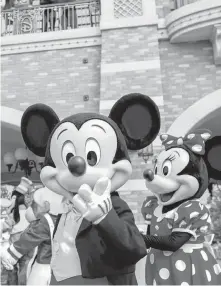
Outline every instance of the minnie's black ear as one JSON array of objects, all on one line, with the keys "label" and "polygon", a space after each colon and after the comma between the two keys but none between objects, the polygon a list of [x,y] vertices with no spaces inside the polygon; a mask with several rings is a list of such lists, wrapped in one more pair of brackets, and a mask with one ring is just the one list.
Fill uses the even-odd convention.
[{"label": "minnie's black ear", "polygon": [[59,119],[53,109],[46,105],[42,104],[36,104],[27,108],[22,117],[21,122],[21,132],[25,143],[28,148],[37,156],[44,157],[49,137],[52,131],[56,125],[59,121]]},{"label": "minnie's black ear", "polygon": [[157,106],[151,98],[142,94],[135,93],[124,96],[117,101],[112,108],[109,116],[118,126],[123,134],[125,138],[128,149],[133,150],[138,150],[143,148],[151,144],[154,140],[159,132],[160,128],[160,115],[159,110]]},{"label": "minnie's black ear", "polygon": [[212,179],[217,180],[221,180],[221,165],[220,161],[221,155],[221,136],[217,136],[205,142],[205,152],[204,159],[206,163],[208,171],[209,178]]}]

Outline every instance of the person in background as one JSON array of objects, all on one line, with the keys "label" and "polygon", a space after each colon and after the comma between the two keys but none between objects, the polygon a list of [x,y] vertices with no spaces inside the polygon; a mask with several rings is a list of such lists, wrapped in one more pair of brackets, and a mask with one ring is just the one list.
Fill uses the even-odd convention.
[{"label": "person in background", "polygon": [[[9,219],[6,212],[9,207],[11,206],[12,202],[12,201],[7,198],[2,197],[3,193],[1,188],[1,194],[0,205],[1,209],[0,228],[0,244],[1,250],[0,255],[4,249],[7,249],[10,244],[9,243],[10,235],[10,231],[12,228],[14,224],[14,223],[13,219]],[[8,274],[9,274],[6,268],[3,267],[3,264],[1,264],[1,285],[8,285]]]},{"label": "person in background", "polygon": [[[43,22],[42,26],[43,32],[48,32],[49,30],[49,25],[47,24],[50,24],[50,31],[54,31],[55,30],[56,16],[56,11],[54,11],[53,7],[45,7],[43,14]],[[51,5],[56,3],[56,1],[50,0],[40,0],[40,5]]]},{"label": "person in background", "polygon": [[41,188],[33,193],[33,198],[31,201],[26,213],[26,217],[30,224],[28,228],[22,233],[19,240],[12,244],[2,256],[3,263],[8,269],[12,269],[14,264],[16,266],[17,261],[26,255],[30,251],[36,249],[36,258],[29,271],[27,279],[27,285],[47,285],[50,283],[51,275],[51,269],[50,265],[52,254],[52,238],[57,217],[57,213],[62,205],[62,197],[45,188]]},{"label": "person in background", "polygon": [[[25,216],[27,208],[25,202],[25,196],[33,187],[32,181],[24,177],[22,177],[19,185],[15,187],[14,191],[12,193],[11,204],[7,211],[8,215],[5,221],[6,224],[13,225],[12,229],[10,231],[10,236],[9,240],[10,244],[13,243],[19,239],[22,232],[28,227],[29,223]],[[20,259],[18,261],[13,269],[8,271],[8,278],[7,285],[26,285],[26,276],[27,266],[29,261],[33,255],[33,251],[32,251]]]}]

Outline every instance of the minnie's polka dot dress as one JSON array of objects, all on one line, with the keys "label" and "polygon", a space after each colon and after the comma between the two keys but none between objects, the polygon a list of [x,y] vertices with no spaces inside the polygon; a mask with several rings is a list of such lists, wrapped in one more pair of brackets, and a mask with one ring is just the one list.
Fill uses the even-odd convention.
[{"label": "minnie's polka dot dress", "polygon": [[151,222],[151,226],[150,231],[152,235],[158,236],[169,235],[173,232],[187,232],[192,235],[191,239],[176,252],[164,251],[155,249],[151,249],[147,257],[146,266],[146,285],[179,285],[183,286],[192,285],[221,285],[221,269],[218,263],[207,247],[205,245],[205,238],[208,234],[208,232],[211,222],[208,209],[197,200],[192,200],[182,204],[177,208],[165,214],[162,214],[162,206],[157,206],[154,210]]}]

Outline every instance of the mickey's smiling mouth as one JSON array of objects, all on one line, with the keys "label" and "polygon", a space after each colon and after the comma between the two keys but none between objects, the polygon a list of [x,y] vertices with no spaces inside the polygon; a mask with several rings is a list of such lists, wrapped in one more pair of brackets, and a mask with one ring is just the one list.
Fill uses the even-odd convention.
[{"label": "mickey's smiling mouth", "polygon": [[174,191],[169,193],[163,194],[161,194],[159,195],[162,202],[166,202],[170,200],[172,198],[176,191]]}]

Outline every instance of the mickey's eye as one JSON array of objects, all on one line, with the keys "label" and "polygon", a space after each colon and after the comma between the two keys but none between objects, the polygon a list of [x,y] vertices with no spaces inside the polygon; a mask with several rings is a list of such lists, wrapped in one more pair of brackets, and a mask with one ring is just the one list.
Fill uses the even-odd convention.
[{"label": "mickey's eye", "polygon": [[75,147],[74,146],[72,142],[70,141],[66,141],[63,146],[62,151],[62,159],[64,163],[67,167],[68,163],[68,161],[73,157],[76,155]]},{"label": "mickey's eye", "polygon": [[170,160],[166,160],[163,165],[162,167],[162,171],[164,176],[168,176],[171,172],[172,168],[172,164]]},{"label": "mickey's eye", "polygon": [[156,175],[157,173],[157,167],[156,165],[154,172]]},{"label": "mickey's eye", "polygon": [[100,160],[101,154],[100,146],[96,140],[91,138],[92,139],[88,139],[86,143],[86,147],[85,148],[87,161],[90,166],[94,166],[98,164]]}]

